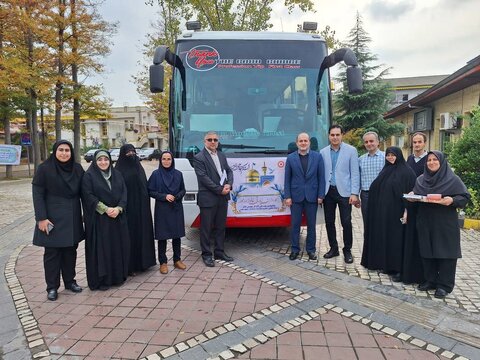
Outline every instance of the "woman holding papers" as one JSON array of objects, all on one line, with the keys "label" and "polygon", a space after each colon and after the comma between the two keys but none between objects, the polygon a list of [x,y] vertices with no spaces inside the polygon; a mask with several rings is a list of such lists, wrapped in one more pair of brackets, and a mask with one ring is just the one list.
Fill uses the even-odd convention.
[{"label": "woman holding papers", "polygon": [[407,166],[401,150],[397,147],[389,147],[385,152],[385,166],[370,187],[369,194],[368,231],[365,237],[361,264],[365,267],[372,270],[380,270],[391,275],[393,281],[401,281],[402,257],[407,216],[406,209],[407,202],[403,198],[403,194],[411,191],[415,183],[416,176],[412,169]]},{"label": "woman holding papers", "polygon": [[181,270],[185,270],[186,266],[181,260],[181,237],[185,236],[184,214],[183,209],[182,200],[186,192],[182,173],[176,169],[172,152],[165,151],[161,154],[159,168],[153,172],[148,182],[148,188],[150,196],[155,199],[154,227],[155,231],[155,237],[158,241],[158,257],[160,264],[160,272],[164,274],[168,273],[166,250],[167,244],[167,239],[172,239],[173,255],[173,259],[174,267]]},{"label": "woman holding papers", "polygon": [[[430,151],[427,156],[426,166],[423,174],[417,180],[413,190],[414,194],[427,196],[427,202],[418,202],[417,226],[420,250],[426,281],[417,288],[422,291],[435,289],[435,298],[443,298],[454,289],[457,258],[461,258],[460,237],[457,209],[462,208],[466,205],[470,197],[466,187],[458,176],[453,173],[446,160],[444,154],[438,151]],[[441,195],[440,199],[435,200],[434,194]]]}]

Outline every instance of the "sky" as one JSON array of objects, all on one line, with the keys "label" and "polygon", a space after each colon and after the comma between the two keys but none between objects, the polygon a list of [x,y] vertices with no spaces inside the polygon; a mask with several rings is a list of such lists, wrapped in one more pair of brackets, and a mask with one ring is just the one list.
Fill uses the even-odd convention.
[{"label": "sky", "polygon": [[[462,67],[469,61],[480,54],[480,23],[477,18],[480,11],[480,0],[330,0],[314,0],[315,13],[303,13],[297,10],[289,14],[282,2],[277,0],[273,8],[271,21],[273,25],[272,31],[295,32],[298,24],[304,21],[316,21],[320,31],[328,25],[336,32],[336,37],[342,41],[346,39],[355,22],[357,11],[361,15],[364,28],[372,40],[369,46],[372,53],[377,55],[379,63],[391,68],[388,78],[451,74]],[[104,61],[106,72],[102,75],[89,78],[87,83],[104,84],[106,97],[111,98],[114,106],[134,106],[141,105],[143,101],[136,91],[132,76],[138,73],[146,62],[142,54],[142,46],[146,41],[147,34],[152,32],[152,22],[158,17],[157,8],[145,4],[143,0],[106,0],[99,11],[105,20],[118,23],[118,32],[112,39],[113,43],[112,52]]]}]

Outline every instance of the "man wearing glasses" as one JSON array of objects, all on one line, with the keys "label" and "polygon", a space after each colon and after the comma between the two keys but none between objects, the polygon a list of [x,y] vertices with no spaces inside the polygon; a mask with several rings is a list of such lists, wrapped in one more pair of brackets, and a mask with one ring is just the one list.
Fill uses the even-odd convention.
[{"label": "man wearing glasses", "polygon": [[193,162],[194,169],[197,177],[199,192],[198,190],[197,203],[200,209],[201,230],[200,237],[203,263],[208,267],[215,267],[212,257],[211,245],[210,240],[214,238],[214,249],[213,258],[232,262],[233,258],[227,255],[224,250],[225,228],[230,191],[233,183],[233,173],[227,162],[225,155],[217,149],[219,144],[219,138],[216,132],[208,131],[204,138],[204,149],[194,157]]}]

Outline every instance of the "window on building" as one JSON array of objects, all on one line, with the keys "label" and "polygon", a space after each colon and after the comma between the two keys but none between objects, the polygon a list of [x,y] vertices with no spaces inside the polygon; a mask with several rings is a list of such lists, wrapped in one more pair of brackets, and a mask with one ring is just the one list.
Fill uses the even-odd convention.
[{"label": "window on building", "polygon": [[106,125],[105,119],[101,119],[100,123],[102,136],[107,136],[108,134],[107,127],[107,123]]},{"label": "window on building", "polygon": [[446,131],[440,131],[440,149],[442,152],[446,149],[448,145],[452,140],[452,135],[450,132]]}]

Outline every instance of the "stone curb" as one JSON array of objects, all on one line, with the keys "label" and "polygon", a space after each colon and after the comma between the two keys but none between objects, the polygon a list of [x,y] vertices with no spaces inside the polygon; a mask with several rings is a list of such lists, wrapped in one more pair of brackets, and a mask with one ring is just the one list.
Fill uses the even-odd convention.
[{"label": "stone curb", "polygon": [[45,342],[40,330],[37,322],[28,304],[25,294],[16,274],[15,269],[16,261],[20,252],[28,245],[21,245],[14,250],[10,256],[6,264],[4,273],[10,293],[12,296],[16,312],[24,332],[33,359],[42,359],[50,357],[50,352]]}]

